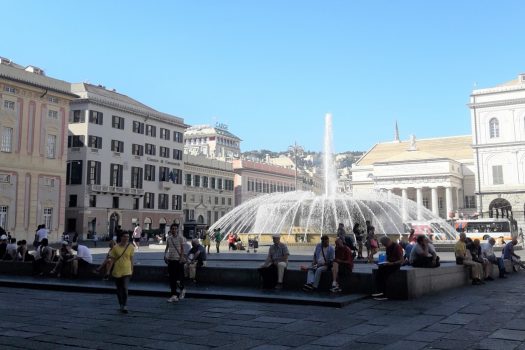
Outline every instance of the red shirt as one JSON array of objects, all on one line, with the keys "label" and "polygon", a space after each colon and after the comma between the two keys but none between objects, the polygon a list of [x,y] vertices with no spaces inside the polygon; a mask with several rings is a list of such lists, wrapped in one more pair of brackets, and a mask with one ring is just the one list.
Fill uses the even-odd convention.
[{"label": "red shirt", "polygon": [[403,259],[403,250],[401,246],[397,243],[393,242],[390,246],[386,248],[386,254],[388,263],[389,262],[395,262],[399,261]]},{"label": "red shirt", "polygon": [[344,245],[341,247],[337,247],[336,245],[335,252],[335,261],[339,263],[340,264],[344,264],[348,265],[348,267],[351,271],[353,268],[353,261],[352,252],[351,250],[348,246]]}]

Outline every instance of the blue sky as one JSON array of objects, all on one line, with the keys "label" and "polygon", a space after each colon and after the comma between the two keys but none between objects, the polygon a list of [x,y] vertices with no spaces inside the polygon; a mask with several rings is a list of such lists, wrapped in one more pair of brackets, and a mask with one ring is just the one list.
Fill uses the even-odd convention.
[{"label": "blue sky", "polygon": [[296,141],[308,150],[321,150],[324,113],[333,113],[335,151],[367,150],[377,142],[392,140],[394,121],[398,121],[401,138],[406,140],[411,133],[420,138],[470,134],[470,115],[466,104],[474,86],[489,87],[512,79],[525,70],[525,54],[523,17],[525,5],[522,1],[329,1],[290,0],[238,1],[221,0],[213,1],[26,1],[3,1],[1,55],[23,65],[33,64],[44,69],[49,76],[72,82],[86,81],[116,89],[160,111],[182,117],[187,124],[227,123],[231,131],[243,139],[242,150],[262,149],[283,150]]}]

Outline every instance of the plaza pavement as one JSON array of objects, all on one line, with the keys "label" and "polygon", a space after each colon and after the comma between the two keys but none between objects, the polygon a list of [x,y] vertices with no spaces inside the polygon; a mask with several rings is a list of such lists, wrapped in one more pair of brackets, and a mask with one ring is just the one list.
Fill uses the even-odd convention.
[{"label": "plaza pavement", "polygon": [[304,306],[188,298],[175,304],[168,304],[165,298],[131,296],[129,302],[130,313],[126,316],[118,313],[116,295],[47,291],[0,287],[0,349],[151,349],[238,349],[270,350],[389,349],[495,349],[500,350],[525,349],[525,273],[514,273],[509,279],[493,281],[482,286],[471,286],[457,289],[411,301],[379,301],[364,299],[340,309],[315,306]]}]

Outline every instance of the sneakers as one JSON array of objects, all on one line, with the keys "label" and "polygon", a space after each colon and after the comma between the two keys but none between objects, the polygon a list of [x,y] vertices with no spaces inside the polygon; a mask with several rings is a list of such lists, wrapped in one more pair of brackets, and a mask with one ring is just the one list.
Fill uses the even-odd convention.
[{"label": "sneakers", "polygon": [[375,293],[371,295],[372,297],[376,298],[383,297],[384,295],[384,293],[380,292],[379,293]]},{"label": "sneakers", "polygon": [[277,285],[275,287],[276,290],[282,290],[283,288],[283,284],[281,283],[277,283]]},{"label": "sneakers", "polygon": [[491,276],[487,276],[489,277],[485,278],[485,281],[494,281],[494,277],[493,279]]},{"label": "sneakers", "polygon": [[374,300],[379,301],[384,301],[389,299],[386,297],[375,297]]},{"label": "sneakers", "polygon": [[179,300],[179,298],[175,295],[174,295],[168,299],[167,298],[167,302],[171,303],[178,302]]},{"label": "sneakers", "polygon": [[335,285],[337,286],[333,286],[330,290],[330,292],[335,293],[343,292],[342,291],[342,290],[339,286]]},{"label": "sneakers", "polygon": [[182,289],[179,296],[179,300],[181,300],[185,298],[186,291],[185,287],[184,289]]},{"label": "sneakers", "polygon": [[124,314],[128,314],[128,311],[127,306],[121,306],[120,311],[120,312]]},{"label": "sneakers", "polygon": [[305,284],[302,288],[303,291],[309,292],[314,290],[314,288],[312,284]]}]

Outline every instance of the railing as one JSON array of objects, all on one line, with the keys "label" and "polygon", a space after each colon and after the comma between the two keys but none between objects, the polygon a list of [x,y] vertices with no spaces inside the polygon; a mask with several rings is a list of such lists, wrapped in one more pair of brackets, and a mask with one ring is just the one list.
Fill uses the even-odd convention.
[{"label": "railing", "polygon": [[131,188],[125,187],[112,186],[102,185],[90,185],[89,190],[92,192],[111,193],[115,194],[126,195],[143,196],[144,194],[144,190],[142,189]]}]

